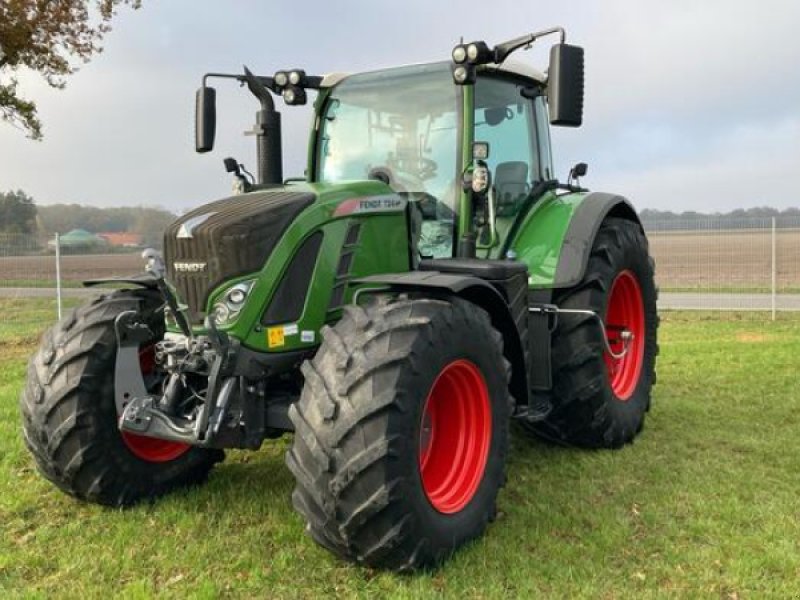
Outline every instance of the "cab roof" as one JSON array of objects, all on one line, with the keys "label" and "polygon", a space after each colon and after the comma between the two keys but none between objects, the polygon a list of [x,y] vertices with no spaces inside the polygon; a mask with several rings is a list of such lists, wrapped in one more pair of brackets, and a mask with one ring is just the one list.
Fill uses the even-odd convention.
[{"label": "cab roof", "polygon": [[[482,65],[479,70],[497,73],[507,73],[532,79],[542,84],[546,83],[547,79],[546,75],[542,72],[525,63],[518,61],[512,61],[508,60],[499,65],[495,64]],[[323,76],[321,87],[326,88],[334,87],[354,73],[334,72]],[[441,64],[446,61],[435,61],[427,63],[415,63],[404,65],[400,65],[383,69],[376,69],[371,72],[380,71],[409,66],[435,64]]]}]

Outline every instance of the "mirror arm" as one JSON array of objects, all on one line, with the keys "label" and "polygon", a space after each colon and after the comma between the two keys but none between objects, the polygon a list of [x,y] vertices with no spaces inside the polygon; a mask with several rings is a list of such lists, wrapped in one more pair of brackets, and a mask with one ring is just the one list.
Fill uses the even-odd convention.
[{"label": "mirror arm", "polygon": [[493,48],[494,60],[495,64],[500,64],[512,53],[522,47],[529,47],[533,42],[539,38],[556,33],[560,34],[562,45],[566,40],[566,33],[563,27],[558,26],[536,32],[529,34],[498,44]]}]

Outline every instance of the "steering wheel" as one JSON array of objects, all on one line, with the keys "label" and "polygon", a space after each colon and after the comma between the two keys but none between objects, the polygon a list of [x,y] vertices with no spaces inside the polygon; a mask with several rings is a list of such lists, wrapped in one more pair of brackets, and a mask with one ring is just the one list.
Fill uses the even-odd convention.
[{"label": "steering wheel", "polygon": [[419,171],[417,175],[419,179],[423,180],[428,179],[434,176],[438,167],[438,163],[432,159],[424,157],[421,157],[418,159],[419,163]]},{"label": "steering wheel", "polygon": [[409,194],[411,189],[422,189],[422,180],[416,181],[408,177],[400,177],[391,167],[385,166],[377,166],[370,169],[368,173],[368,179],[380,181],[392,188],[396,192]]},{"label": "steering wheel", "polygon": [[454,212],[437,198],[423,189],[422,181],[408,176],[400,176],[387,166],[372,167],[368,174],[369,179],[381,181],[391,187],[396,193],[401,194],[409,200],[415,203],[420,210],[425,220],[436,220],[441,218],[440,212],[448,213],[445,218],[451,218]]}]

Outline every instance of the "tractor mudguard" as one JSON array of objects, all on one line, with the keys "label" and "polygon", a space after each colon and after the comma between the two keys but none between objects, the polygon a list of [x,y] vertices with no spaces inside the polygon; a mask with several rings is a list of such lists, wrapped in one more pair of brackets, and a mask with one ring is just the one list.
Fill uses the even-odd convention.
[{"label": "tractor mudguard", "polygon": [[127,284],[135,287],[139,287],[153,290],[158,289],[158,279],[149,273],[142,273],[136,275],[124,277],[114,277],[93,279],[81,281],[84,287],[91,287],[108,284]]},{"label": "tractor mudguard", "polygon": [[[373,291],[377,293],[386,291],[403,292],[420,292],[429,294],[457,296],[469,301],[485,310],[489,315],[493,325],[504,337],[504,354],[511,365],[511,376],[510,391],[518,404],[528,404],[528,300],[524,281],[525,271],[518,263],[469,259],[422,260],[421,270],[401,273],[380,274],[360,278],[352,282],[360,288],[354,296],[354,301],[358,300],[359,295]],[[479,271],[483,269],[490,278],[497,272],[491,265],[507,267],[516,265],[517,283],[512,275],[504,282],[484,279],[466,271],[468,262],[473,262]],[[443,272],[434,268],[447,269],[450,262],[455,272]]]},{"label": "tractor mudguard", "polygon": [[622,196],[600,192],[547,195],[523,218],[523,222],[510,246],[520,260],[529,267],[529,287],[539,289],[566,288],[576,285],[582,278],[585,272],[593,242],[603,220],[608,216],[622,217],[640,224],[639,218],[630,202]]}]

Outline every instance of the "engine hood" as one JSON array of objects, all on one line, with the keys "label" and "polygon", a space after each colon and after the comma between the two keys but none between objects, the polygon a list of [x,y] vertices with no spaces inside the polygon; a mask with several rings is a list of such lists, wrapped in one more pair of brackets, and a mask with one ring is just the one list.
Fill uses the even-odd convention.
[{"label": "engine hood", "polygon": [[210,291],[226,280],[260,270],[281,236],[298,214],[314,202],[316,195],[309,191],[290,191],[282,187],[273,189],[229,197],[198,207],[179,218],[166,229],[164,240],[164,251],[168,277],[184,303],[188,304],[192,322],[201,322]]}]

